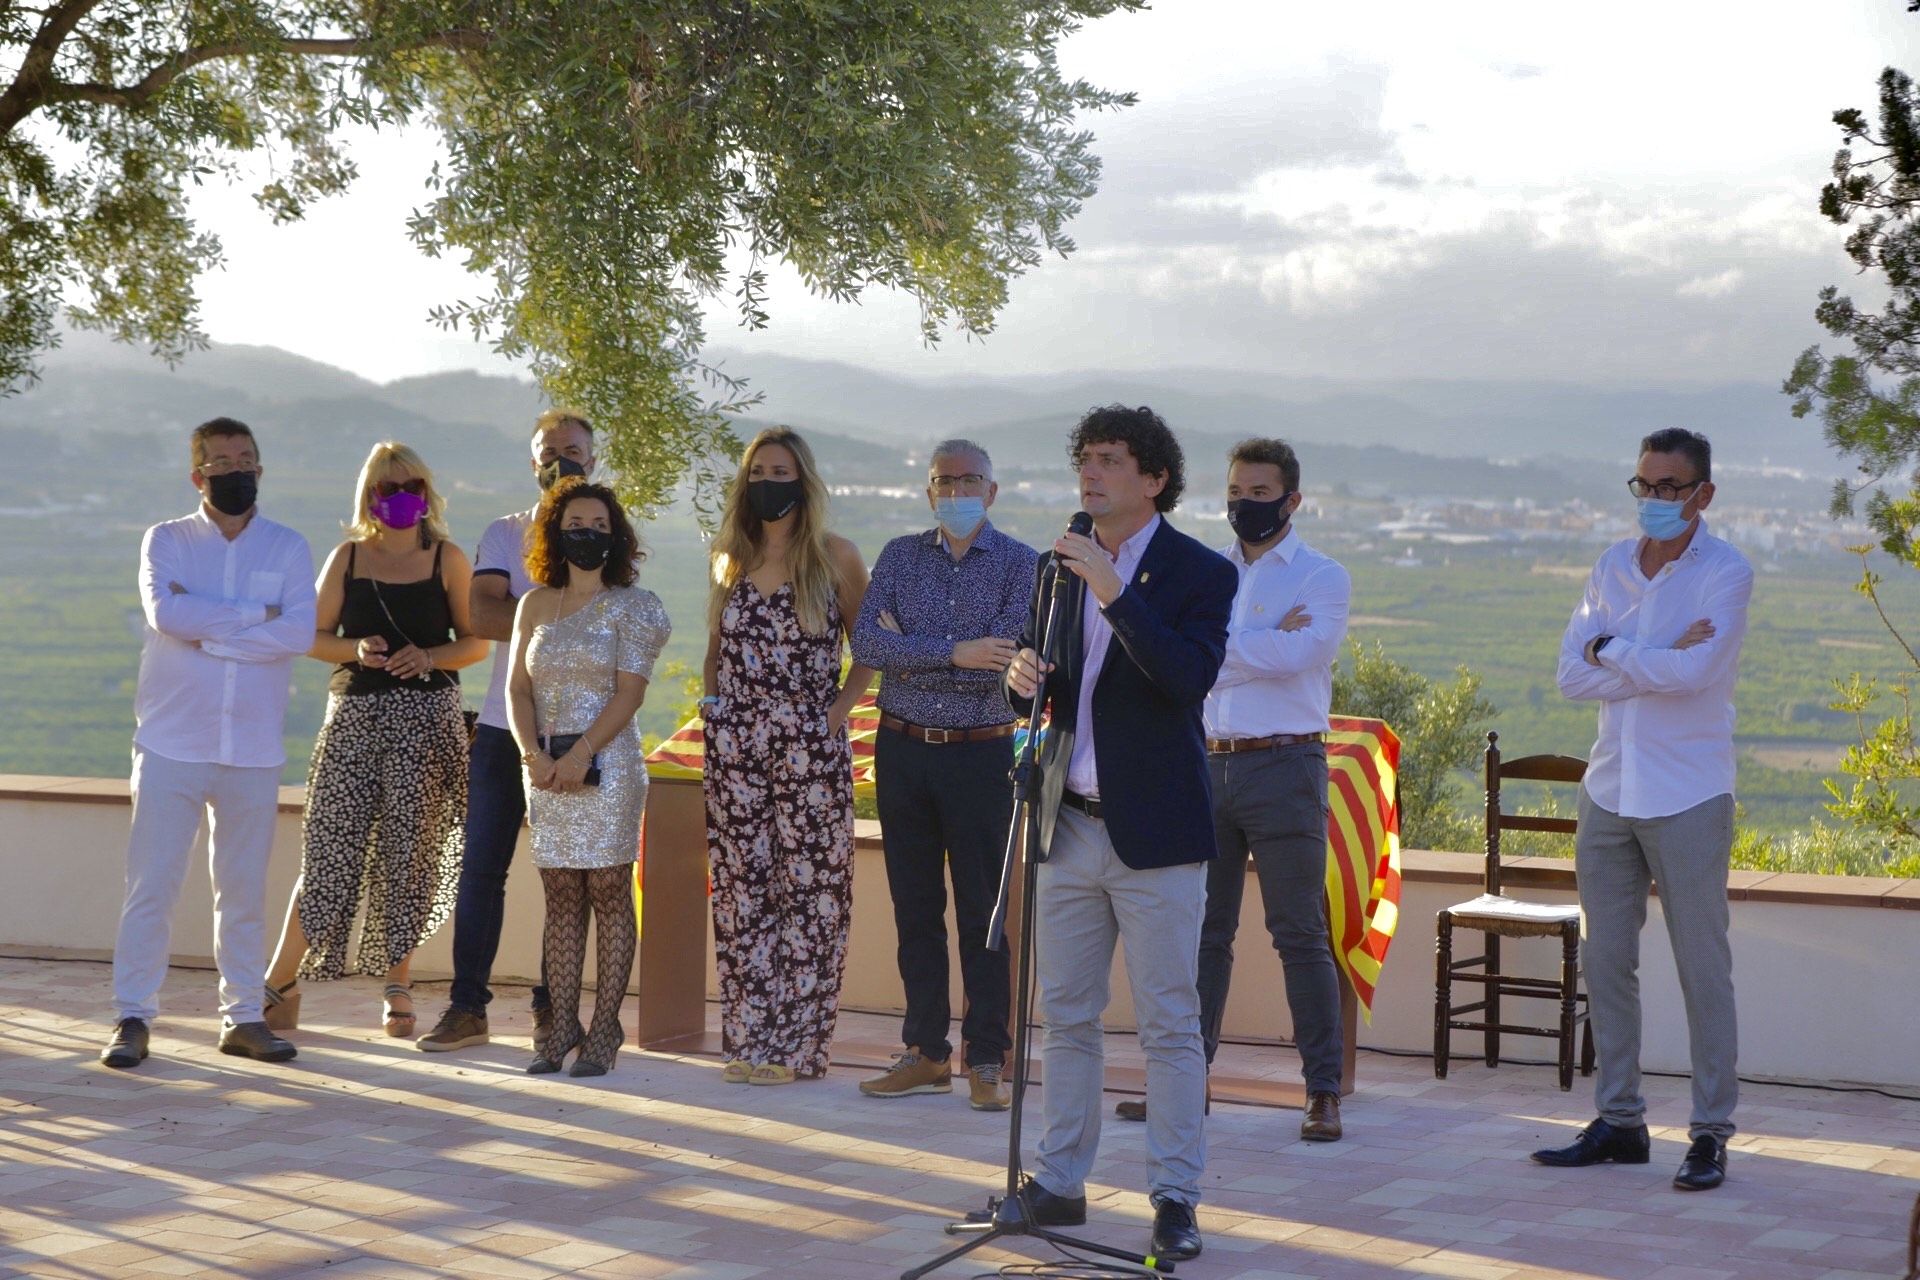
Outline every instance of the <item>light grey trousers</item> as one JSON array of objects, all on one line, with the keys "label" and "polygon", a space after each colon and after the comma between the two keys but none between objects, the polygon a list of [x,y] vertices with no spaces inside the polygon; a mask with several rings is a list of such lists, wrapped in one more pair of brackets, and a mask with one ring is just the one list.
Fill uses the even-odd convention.
[{"label": "light grey trousers", "polygon": [[1116,939],[1122,943],[1146,1070],[1148,1115],[1146,1138],[1151,1193],[1196,1205],[1205,1161],[1205,1062],[1197,987],[1198,945],[1206,898],[1206,863],[1142,870],[1127,868],[1113,849],[1104,823],[1063,807],[1047,861],[1039,865],[1037,880],[1036,961],[1041,1013],[1047,1027],[1043,1048],[1043,1131],[1038,1144],[1036,1178],[1048,1191],[1067,1197],[1083,1196],[1099,1147],[1103,1107],[1104,1038],[1101,1017],[1109,999],[1109,978]]},{"label": "light grey trousers", "polygon": [[210,869],[214,903],[214,952],[220,976],[220,1010],[228,1023],[260,1021],[267,956],[266,884],[277,814],[280,768],[181,762],[136,747],[132,774],[133,816],[127,859],[126,890],[114,950],[113,983],[116,1019],[134,1017],[151,1022],[159,1011],[159,994],[168,969],[172,917],[188,870],[189,857],[203,820],[210,820]]},{"label": "light grey trousers", "polygon": [[1691,1138],[1709,1134],[1724,1141],[1735,1132],[1732,1116],[1738,1097],[1736,1008],[1732,977],[1727,889],[1735,801],[1730,794],[1714,797],[1680,813],[1655,819],[1626,819],[1594,803],[1583,787],[1579,795],[1576,867],[1582,915],[1582,953],[1596,1053],[1596,1102],[1599,1116],[1611,1124],[1629,1127],[1643,1125],[1646,1108],[1639,1066],[1642,1020],[1637,971],[1650,884],[1657,884],[1687,1014],[1692,1070]]}]

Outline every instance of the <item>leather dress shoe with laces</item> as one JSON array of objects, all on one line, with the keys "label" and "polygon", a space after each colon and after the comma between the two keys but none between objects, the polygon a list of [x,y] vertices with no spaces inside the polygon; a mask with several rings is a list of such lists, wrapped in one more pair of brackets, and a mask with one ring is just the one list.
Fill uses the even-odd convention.
[{"label": "leather dress shoe with laces", "polygon": [[149,1029],[146,1022],[138,1018],[128,1017],[120,1020],[109,1043],[100,1055],[100,1061],[108,1067],[119,1069],[133,1068],[149,1056]]},{"label": "leather dress shoe with laces", "polygon": [[274,1034],[265,1021],[254,1021],[224,1026],[217,1046],[223,1054],[247,1057],[258,1061],[276,1063],[288,1061],[297,1056],[297,1049],[294,1044]]},{"label": "leather dress shoe with laces", "polygon": [[1650,1138],[1646,1126],[1619,1127],[1597,1118],[1584,1128],[1574,1142],[1565,1147],[1544,1149],[1533,1152],[1531,1157],[1535,1162],[1555,1167],[1583,1167],[1609,1161],[1622,1164],[1646,1164],[1650,1157]]},{"label": "leather dress shoe with laces", "polygon": [[1063,1227],[1084,1225],[1086,1218],[1086,1197],[1065,1197],[1053,1193],[1030,1176],[1023,1182],[1020,1197],[1003,1199],[992,1212],[969,1213],[968,1220],[972,1222],[992,1221],[1008,1226],[1024,1223],[1039,1227]]},{"label": "leather dress shoe with laces", "polygon": [[1316,1091],[1310,1093],[1300,1128],[1300,1135],[1303,1140],[1317,1142],[1332,1142],[1340,1140],[1343,1135],[1339,1097],[1336,1092]]},{"label": "leather dress shoe with laces", "polygon": [[1156,1195],[1150,1198],[1155,1210],[1155,1220],[1149,1249],[1155,1258],[1164,1261],[1181,1261],[1197,1257],[1202,1251],[1202,1242],[1193,1207],[1170,1197]]},{"label": "leather dress shoe with laces", "polygon": [[1693,1191],[1717,1188],[1724,1181],[1727,1158],[1727,1150],[1724,1142],[1708,1133],[1693,1138],[1687,1154],[1672,1183],[1677,1189]]}]

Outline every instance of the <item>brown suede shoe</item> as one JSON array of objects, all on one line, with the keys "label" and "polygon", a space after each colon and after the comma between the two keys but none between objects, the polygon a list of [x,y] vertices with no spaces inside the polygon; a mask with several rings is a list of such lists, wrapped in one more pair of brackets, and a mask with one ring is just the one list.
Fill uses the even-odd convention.
[{"label": "brown suede shoe", "polygon": [[1321,1142],[1331,1142],[1340,1140],[1343,1134],[1338,1093],[1323,1091],[1313,1091],[1309,1096],[1300,1132],[1301,1138],[1306,1141]]},{"label": "brown suede shoe", "polygon": [[1003,1078],[1003,1068],[999,1062],[977,1064],[969,1068],[970,1088],[969,1104],[975,1111],[1006,1111],[1010,1105],[1010,1090]]},{"label": "brown suede shoe", "polygon": [[909,1046],[903,1053],[896,1055],[894,1065],[883,1075],[859,1082],[859,1092],[868,1097],[893,1098],[919,1094],[951,1092],[951,1069],[949,1060],[937,1061],[927,1058],[915,1047]]}]

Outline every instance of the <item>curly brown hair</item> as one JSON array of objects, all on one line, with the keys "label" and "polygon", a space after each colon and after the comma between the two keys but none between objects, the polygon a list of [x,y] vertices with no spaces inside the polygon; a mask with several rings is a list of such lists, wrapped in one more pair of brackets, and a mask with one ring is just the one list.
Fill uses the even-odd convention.
[{"label": "curly brown hair", "polygon": [[530,577],[541,585],[558,588],[568,585],[571,566],[561,550],[561,530],[567,506],[576,499],[599,499],[608,509],[613,543],[601,575],[608,586],[621,587],[631,586],[637,577],[637,564],[646,552],[614,489],[575,476],[556,485],[544,495],[527,536],[526,566]]}]

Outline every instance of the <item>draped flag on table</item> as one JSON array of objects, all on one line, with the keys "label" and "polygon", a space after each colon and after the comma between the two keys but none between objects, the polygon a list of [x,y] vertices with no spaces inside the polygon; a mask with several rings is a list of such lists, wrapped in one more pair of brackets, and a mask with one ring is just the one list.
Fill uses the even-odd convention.
[{"label": "draped flag on table", "polygon": [[[1364,1016],[1370,1024],[1375,988],[1397,924],[1402,882],[1396,783],[1401,741],[1383,720],[1334,716],[1327,742],[1329,773],[1329,854],[1326,882],[1330,931],[1336,956],[1357,997]],[[703,775],[704,723],[696,717],[659,744],[646,758],[653,778],[697,778]],[[848,721],[855,796],[871,796],[874,786],[873,754],[880,713],[870,695],[857,704]],[[1014,741],[1019,751],[1026,735],[1023,729]]]}]

